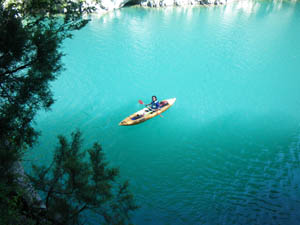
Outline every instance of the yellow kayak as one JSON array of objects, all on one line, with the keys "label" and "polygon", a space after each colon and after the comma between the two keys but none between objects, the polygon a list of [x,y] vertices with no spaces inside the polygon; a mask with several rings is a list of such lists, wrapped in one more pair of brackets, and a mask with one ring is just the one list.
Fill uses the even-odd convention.
[{"label": "yellow kayak", "polygon": [[165,100],[164,100],[160,102],[161,107],[159,110],[155,111],[148,110],[150,109],[146,107],[139,111],[138,111],[135,113],[126,118],[118,124],[121,126],[125,126],[134,125],[141,123],[154,117],[160,114],[168,109],[175,103],[176,99],[177,98],[173,98]]}]

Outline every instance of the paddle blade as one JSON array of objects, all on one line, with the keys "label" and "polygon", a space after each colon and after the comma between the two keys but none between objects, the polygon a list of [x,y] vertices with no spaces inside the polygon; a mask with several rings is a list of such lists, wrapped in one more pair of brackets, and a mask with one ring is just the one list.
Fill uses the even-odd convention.
[{"label": "paddle blade", "polygon": [[142,100],[139,100],[138,102],[143,105],[144,104]]}]

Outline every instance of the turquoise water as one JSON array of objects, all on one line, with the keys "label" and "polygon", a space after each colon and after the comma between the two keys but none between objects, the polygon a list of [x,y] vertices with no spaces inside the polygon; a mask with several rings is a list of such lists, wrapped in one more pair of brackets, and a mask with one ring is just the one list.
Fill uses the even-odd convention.
[{"label": "turquoise water", "polygon": [[[86,148],[96,141],[101,143],[111,164],[120,167],[122,178],[130,180],[131,187],[141,208],[133,215],[134,222],[139,225],[220,224],[297,224],[300,219],[300,89],[300,4],[245,1],[226,6],[210,8],[193,8],[142,9],[137,7],[125,8],[93,19],[88,26],[74,34],[74,38],[65,42],[63,49],[66,54],[64,61],[66,69],[52,85],[56,102],[50,112],[40,112],[35,125],[42,133],[39,144],[31,151],[28,157],[40,163],[49,162],[59,134],[69,134],[77,128],[83,130]],[[177,97],[175,105],[163,114],[164,118],[156,117],[140,125],[129,127],[121,127],[117,124],[130,114],[140,109],[138,99],[149,102],[153,93],[161,99]]]}]

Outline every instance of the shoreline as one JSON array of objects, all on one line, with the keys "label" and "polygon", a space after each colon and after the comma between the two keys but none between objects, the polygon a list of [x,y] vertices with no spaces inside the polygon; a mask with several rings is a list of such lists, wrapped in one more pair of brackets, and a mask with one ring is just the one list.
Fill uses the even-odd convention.
[{"label": "shoreline", "polygon": [[[97,10],[87,16],[93,17],[95,18],[99,18],[111,12],[116,12],[122,8],[138,8],[147,10],[152,9],[161,10],[165,10],[173,8],[180,8],[186,10],[198,7],[210,8],[223,6],[223,7],[232,5],[233,4],[239,4],[239,8],[247,8],[251,8],[258,3],[265,2],[269,2],[275,4],[277,9],[281,8],[282,4],[288,3],[293,5],[300,2],[297,0],[292,0],[288,1],[282,0],[278,1],[262,0],[261,1],[257,0],[139,0],[132,4],[127,4],[130,3],[130,0],[122,0],[125,2],[121,6],[105,9],[101,5],[101,3],[95,6]],[[180,5],[178,4],[163,5],[153,6],[148,6],[147,4],[143,4],[143,2],[152,2],[154,1],[163,2],[170,1],[174,3],[178,1],[185,3]],[[211,3],[201,4],[202,1],[209,2]],[[196,2],[196,4],[191,4],[192,2]],[[110,0],[103,0],[106,1],[112,1]],[[219,2],[216,5],[215,2]]]},{"label": "shoreline", "polygon": [[[105,14],[113,11],[119,9],[126,7],[139,7],[147,9],[164,9],[174,7],[189,8],[201,6],[199,7],[208,7],[223,6],[228,4],[228,0],[137,0],[139,1],[131,0],[121,0],[114,2],[113,2],[109,0],[104,0],[99,4],[92,4],[96,9],[97,10],[90,15],[92,15],[98,17],[100,17]],[[234,0],[233,0],[229,2],[234,2]]]}]

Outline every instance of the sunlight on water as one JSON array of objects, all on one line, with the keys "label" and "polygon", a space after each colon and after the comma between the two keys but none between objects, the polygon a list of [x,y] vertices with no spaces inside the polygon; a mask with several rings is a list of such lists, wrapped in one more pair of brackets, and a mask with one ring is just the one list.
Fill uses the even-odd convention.
[{"label": "sunlight on water", "polygon": [[[75,33],[74,38],[64,43],[66,71],[52,84],[56,101],[51,112],[41,112],[37,119],[37,128],[43,132],[39,143],[28,155],[30,159],[42,163],[48,163],[57,142],[57,134],[68,134],[78,127],[84,132],[85,146],[89,147],[95,141],[101,142],[111,164],[120,167],[122,178],[130,180],[131,187],[141,208],[134,215],[135,224],[171,225],[183,224],[295,224],[299,221],[300,195],[299,187],[300,111],[299,71],[300,53],[300,3],[281,1],[240,1],[217,7],[205,7],[153,9],[134,7],[121,9],[92,20],[86,28]],[[177,97],[175,105],[165,112],[163,118],[157,117],[137,126],[121,127],[117,124],[130,114],[140,109],[139,99],[148,102],[154,93],[161,99]]]}]

